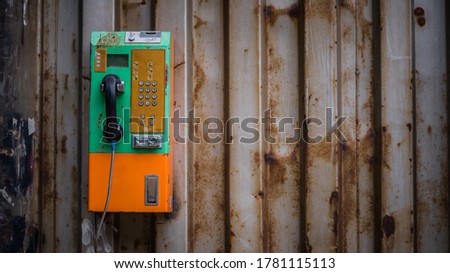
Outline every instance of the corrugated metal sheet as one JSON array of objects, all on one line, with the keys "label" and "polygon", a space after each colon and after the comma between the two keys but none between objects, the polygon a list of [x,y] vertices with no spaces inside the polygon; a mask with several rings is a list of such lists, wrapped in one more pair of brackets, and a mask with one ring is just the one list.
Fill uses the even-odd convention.
[{"label": "corrugated metal sheet", "polygon": [[[356,1],[268,0],[236,1],[232,0],[144,1],[107,0],[74,2],[61,0],[56,2],[40,1],[41,19],[30,23],[42,28],[43,56],[38,58],[42,63],[42,114],[35,117],[41,122],[39,163],[42,192],[41,251],[79,251],[81,218],[96,219],[86,211],[86,159],[86,153],[80,147],[86,147],[89,74],[88,61],[89,33],[94,30],[126,30],[155,29],[172,31],[175,36],[175,108],[181,117],[189,117],[190,123],[181,125],[175,148],[174,190],[175,194],[175,211],[169,215],[119,214],[109,216],[108,233],[114,251],[203,252],[449,252],[449,206],[448,87],[447,78],[449,67],[449,4],[442,0],[425,1],[415,0]],[[218,120],[223,132],[213,134],[208,124]],[[212,145],[205,140],[218,136],[223,140]],[[257,135],[257,139],[248,144],[242,141]],[[83,99],[79,100],[77,91],[82,87]],[[198,143],[182,140],[200,138]],[[77,46],[82,37],[82,54]],[[83,31],[75,22],[83,21]],[[81,113],[82,122],[76,125]]]}]

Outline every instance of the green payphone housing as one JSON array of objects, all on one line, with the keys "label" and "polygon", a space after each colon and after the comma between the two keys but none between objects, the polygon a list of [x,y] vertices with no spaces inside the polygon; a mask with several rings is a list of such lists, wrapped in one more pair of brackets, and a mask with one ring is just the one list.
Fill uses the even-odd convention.
[{"label": "green payphone housing", "polygon": [[172,212],[172,151],[171,134],[172,130],[170,120],[173,102],[173,40],[170,32],[148,31],[130,32],[93,32],[91,38],[91,76],[89,132],[89,187],[88,210],[95,211],[124,212]]}]

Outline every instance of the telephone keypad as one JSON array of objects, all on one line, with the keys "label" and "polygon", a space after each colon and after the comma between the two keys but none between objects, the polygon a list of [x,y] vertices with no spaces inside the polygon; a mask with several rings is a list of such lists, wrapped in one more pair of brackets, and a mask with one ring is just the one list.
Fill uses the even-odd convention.
[{"label": "telephone keypad", "polygon": [[[131,117],[141,117],[139,123],[130,123],[130,129],[131,133],[142,133],[147,132],[160,133],[164,133],[164,103],[165,95],[158,96],[159,83],[164,82],[165,78],[165,50],[157,49],[136,49],[132,51],[133,73],[131,87]],[[164,84],[161,90],[164,89]]]}]

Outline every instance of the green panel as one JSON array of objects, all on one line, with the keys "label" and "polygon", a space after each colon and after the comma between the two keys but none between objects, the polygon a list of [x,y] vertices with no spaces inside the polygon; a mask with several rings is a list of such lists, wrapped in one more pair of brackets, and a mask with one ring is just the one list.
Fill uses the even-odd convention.
[{"label": "green panel", "polygon": [[[104,94],[100,91],[100,87],[103,77],[109,74],[116,74],[124,83],[124,93],[117,93],[116,100],[117,117],[124,130],[124,136],[116,145],[116,153],[152,153],[165,154],[169,153],[170,149],[168,141],[171,136],[171,132],[169,132],[170,124],[171,94],[170,90],[171,74],[171,56],[170,52],[171,41],[170,32],[161,32],[161,42],[157,44],[155,43],[124,43],[126,32],[93,32],[91,38],[91,81],[90,96],[89,139],[89,152],[105,152],[110,153],[110,143],[101,143],[101,139],[103,134],[102,130],[106,114]],[[165,101],[164,116],[167,117],[164,122],[164,134],[162,134],[162,148],[158,149],[133,149],[131,145],[131,139],[129,121],[130,121],[131,81],[131,49],[163,49],[166,51],[165,58],[166,65],[168,68],[168,75],[167,84],[164,91],[166,97]],[[115,66],[106,68],[106,72],[95,72],[95,49],[105,49],[108,54],[124,54],[128,55],[128,67],[123,67]],[[119,57],[112,62],[121,66],[124,60]]]}]

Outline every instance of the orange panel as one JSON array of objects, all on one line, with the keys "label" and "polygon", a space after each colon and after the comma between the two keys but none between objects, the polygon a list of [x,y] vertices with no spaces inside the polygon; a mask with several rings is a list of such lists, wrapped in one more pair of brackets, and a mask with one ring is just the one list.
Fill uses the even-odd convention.
[{"label": "orange panel", "polygon": [[[110,202],[108,208],[108,212],[172,212],[171,201],[173,188],[172,177],[167,174],[172,174],[172,156],[164,154],[130,154],[116,153],[113,176]],[[107,196],[111,155],[110,153],[89,153],[89,191],[88,210],[102,212],[104,207]],[[145,175],[158,175],[158,204],[151,206],[145,204]]]}]

